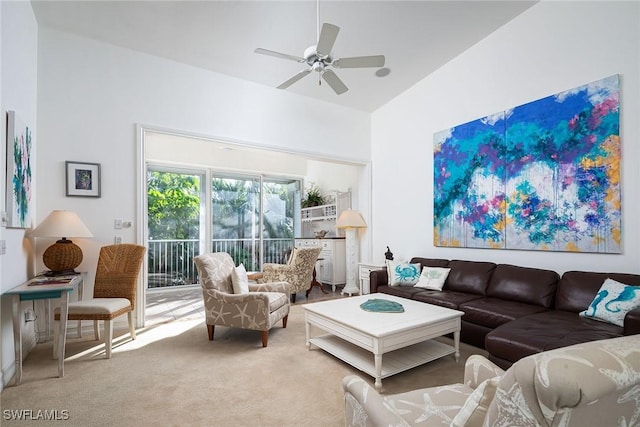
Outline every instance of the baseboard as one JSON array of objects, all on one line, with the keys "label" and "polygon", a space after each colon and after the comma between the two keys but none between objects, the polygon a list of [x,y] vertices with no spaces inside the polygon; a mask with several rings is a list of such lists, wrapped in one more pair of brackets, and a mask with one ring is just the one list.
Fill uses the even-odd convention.
[{"label": "baseboard", "polygon": [[[2,380],[0,384],[0,392],[12,381],[15,375],[16,371],[15,358],[12,357],[10,364],[6,368],[2,370],[1,374]],[[35,334],[26,334],[22,337],[23,339],[22,346],[23,348],[22,357],[23,362],[29,354],[35,347],[37,343]]]}]

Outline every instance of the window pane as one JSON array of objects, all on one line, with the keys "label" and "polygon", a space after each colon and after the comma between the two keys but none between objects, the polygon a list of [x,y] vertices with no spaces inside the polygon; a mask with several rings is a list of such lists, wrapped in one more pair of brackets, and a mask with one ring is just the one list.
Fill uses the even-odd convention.
[{"label": "window pane", "polygon": [[201,203],[201,175],[195,174],[162,171],[150,169],[147,175],[148,225],[149,240],[148,245],[148,288],[183,285],[198,283],[197,273],[193,263],[193,257],[199,254],[200,217]]},{"label": "window pane", "polygon": [[258,178],[227,178],[213,177],[212,182],[212,252],[228,252],[237,264],[243,263],[247,271],[257,271],[259,267],[259,215],[260,183]]},{"label": "window pane", "polygon": [[286,263],[293,246],[295,201],[298,194],[298,181],[281,182],[269,181],[263,183],[264,196],[263,209],[263,239],[264,251],[263,249],[264,262],[271,263]]}]

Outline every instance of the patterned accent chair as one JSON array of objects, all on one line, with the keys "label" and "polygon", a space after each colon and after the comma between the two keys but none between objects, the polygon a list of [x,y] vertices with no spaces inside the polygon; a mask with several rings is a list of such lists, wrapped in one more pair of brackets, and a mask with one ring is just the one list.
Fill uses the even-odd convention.
[{"label": "patterned accent chair", "polygon": [[248,283],[249,293],[233,294],[232,276],[235,266],[234,262],[229,254],[221,252],[204,254],[194,258],[202,288],[209,340],[213,340],[214,334],[214,327],[217,325],[262,331],[262,346],[267,348],[269,331],[278,321],[282,320],[284,329],[286,328],[290,305],[289,300],[289,285],[285,282],[257,284],[253,283]]},{"label": "patterned accent chair", "polygon": [[322,248],[294,248],[288,263],[286,264],[272,264],[268,263],[263,265],[263,271],[262,278],[258,279],[258,283],[284,281],[290,284],[291,296],[291,301],[295,303],[297,292],[306,291],[310,289],[313,276],[314,267]]},{"label": "patterned accent chair", "polygon": [[640,423],[640,334],[584,343],[540,353],[521,359],[505,372],[482,356],[473,355],[465,362],[464,383],[423,389],[383,397],[361,378],[351,375],[344,378],[346,426],[545,426],[631,426]]}]

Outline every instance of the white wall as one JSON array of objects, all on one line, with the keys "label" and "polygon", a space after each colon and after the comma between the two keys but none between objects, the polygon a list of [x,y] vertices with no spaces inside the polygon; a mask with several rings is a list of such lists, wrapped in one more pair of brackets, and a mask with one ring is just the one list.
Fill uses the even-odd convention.
[{"label": "white wall", "polygon": [[[390,246],[398,260],[416,256],[489,261],[553,269],[561,273],[569,269],[640,273],[640,167],[640,121],[640,2],[542,2],[534,6],[374,113],[372,119],[372,130],[374,261],[382,260],[386,245]],[[621,113],[623,220],[623,253],[619,255],[447,248],[438,248],[433,246],[433,133],[447,128],[609,76],[621,74]]]},{"label": "white wall", "polygon": [[[33,153],[37,153],[38,134],[36,124],[37,56],[37,25],[30,2],[2,2],[0,4],[0,33],[1,37],[0,64],[0,98],[1,132],[0,179],[1,211],[6,209],[4,197],[6,184],[6,110],[14,110],[32,130]],[[0,256],[0,290],[5,291],[25,281],[33,272],[31,244],[24,238],[26,230],[0,228],[0,239],[6,240],[7,254]],[[1,345],[0,358],[2,373],[0,388],[10,380],[14,371],[14,352],[11,313],[11,297],[3,296],[1,301],[0,334]],[[35,344],[32,322],[23,328],[25,351]],[[36,210],[36,201],[34,195],[36,190],[37,174],[33,169],[32,180],[32,208]]]},{"label": "white wall", "polygon": [[[43,217],[53,209],[69,209],[77,212],[95,236],[94,240],[79,242],[85,253],[85,259],[79,268],[91,272],[96,268],[98,246],[113,243],[113,220],[117,218],[135,222],[132,228],[121,233],[125,242],[133,242],[138,234],[136,220],[136,124],[246,143],[253,145],[330,156],[335,153],[346,159],[367,159],[370,155],[370,114],[306,98],[263,86],[46,28],[40,28],[38,66],[38,125],[40,137],[38,171],[47,178],[38,187],[38,214]],[[97,162],[102,164],[102,198],[94,199],[65,197],[64,160]],[[40,262],[43,246],[38,243],[36,258]],[[88,294],[91,294],[92,277],[88,278]]]}]

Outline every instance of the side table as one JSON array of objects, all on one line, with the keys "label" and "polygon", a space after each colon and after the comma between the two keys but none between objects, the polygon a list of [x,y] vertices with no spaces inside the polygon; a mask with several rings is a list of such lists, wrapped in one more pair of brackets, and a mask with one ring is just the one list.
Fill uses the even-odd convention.
[{"label": "side table", "polygon": [[12,295],[12,310],[15,356],[15,385],[20,385],[22,378],[22,330],[20,311],[20,301],[30,301],[42,299],[47,300],[60,298],[61,303],[60,330],[60,342],[58,350],[58,374],[61,379],[64,375],[64,360],[68,311],[69,294],[78,289],[79,295],[81,295],[84,279],[87,273],[81,273],[77,275],[61,277],[52,277],[48,278],[38,277],[30,280],[6,292],[5,295]]},{"label": "side table", "polygon": [[369,294],[370,292],[370,272],[375,270],[386,269],[386,263],[363,262],[358,264],[359,268],[360,295]]}]

